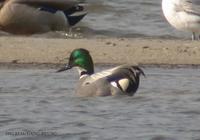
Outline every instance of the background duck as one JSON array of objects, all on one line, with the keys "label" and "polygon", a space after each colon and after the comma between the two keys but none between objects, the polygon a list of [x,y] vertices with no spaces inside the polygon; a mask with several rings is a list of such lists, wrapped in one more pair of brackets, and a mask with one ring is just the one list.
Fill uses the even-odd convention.
[{"label": "background duck", "polygon": [[17,34],[27,34],[40,33],[57,30],[66,30],[71,26],[73,26],[81,20],[86,14],[84,10],[83,4],[80,4],[78,1],[74,0],[0,0],[0,28],[1,30]]},{"label": "background duck", "polygon": [[71,68],[76,67],[78,70],[80,78],[78,84],[77,88],[76,93],[79,96],[102,96],[119,95],[123,95],[123,94],[131,96],[137,91],[139,84],[140,78],[140,74],[145,75],[143,71],[138,66],[124,65],[123,65],[97,73],[94,73],[94,69],[93,62],[91,55],[90,55],[88,50],[80,48],[81,49],[77,49],[73,50],[70,56],[69,60],[68,65],[64,67],[56,72],[60,72],[71,69]]}]

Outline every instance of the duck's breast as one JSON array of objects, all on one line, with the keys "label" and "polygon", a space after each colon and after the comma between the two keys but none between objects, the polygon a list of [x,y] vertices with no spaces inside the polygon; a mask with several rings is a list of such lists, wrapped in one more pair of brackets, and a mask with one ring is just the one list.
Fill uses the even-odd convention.
[{"label": "duck's breast", "polygon": [[112,88],[110,84],[106,79],[107,78],[102,78],[100,79],[99,79],[94,82],[84,82],[84,80],[80,80],[77,87],[76,94],[79,96],[108,96],[112,95],[112,91],[111,87]]}]

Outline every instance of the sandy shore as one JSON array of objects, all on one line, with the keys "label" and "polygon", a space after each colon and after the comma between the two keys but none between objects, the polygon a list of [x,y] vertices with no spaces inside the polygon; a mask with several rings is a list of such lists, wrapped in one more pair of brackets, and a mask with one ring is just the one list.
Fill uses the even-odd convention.
[{"label": "sandy shore", "polygon": [[70,53],[73,49],[78,48],[85,48],[89,50],[96,64],[121,64],[125,63],[145,65],[200,65],[200,41],[180,40],[154,39],[142,39],[136,38],[126,39],[120,38],[98,39],[57,39],[37,38],[15,37],[0,37],[0,60],[1,66],[9,65],[13,64],[18,65],[25,63],[31,65],[38,66],[44,64],[62,64],[67,62]]}]

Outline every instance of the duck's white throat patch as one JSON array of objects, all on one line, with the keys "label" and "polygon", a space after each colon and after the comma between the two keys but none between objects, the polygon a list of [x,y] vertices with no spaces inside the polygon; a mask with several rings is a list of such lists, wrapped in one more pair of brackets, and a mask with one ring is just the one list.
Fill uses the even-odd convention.
[{"label": "duck's white throat patch", "polygon": [[75,67],[77,70],[79,74],[80,78],[80,79],[86,76],[87,76],[87,74],[81,75],[81,73],[85,71],[85,72],[87,71],[83,68],[79,67]]}]

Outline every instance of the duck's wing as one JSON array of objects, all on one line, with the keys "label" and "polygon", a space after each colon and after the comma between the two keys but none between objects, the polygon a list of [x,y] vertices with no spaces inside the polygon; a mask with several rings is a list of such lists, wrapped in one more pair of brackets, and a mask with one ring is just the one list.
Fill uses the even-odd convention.
[{"label": "duck's wing", "polygon": [[34,6],[44,6],[51,7],[57,9],[63,10],[67,10],[72,7],[78,4],[79,4],[79,2],[75,0],[13,0],[13,2],[17,3],[21,3]]},{"label": "duck's wing", "polygon": [[200,0],[181,0],[183,1],[179,1],[180,6],[185,12],[196,15],[200,16]]},{"label": "duck's wing", "polygon": [[131,96],[137,91],[139,84],[139,80],[141,73],[144,77],[145,75],[142,69],[137,66],[132,66],[124,65],[114,70],[111,74],[107,76],[107,80],[114,86],[118,88],[123,92]]}]

